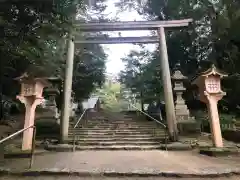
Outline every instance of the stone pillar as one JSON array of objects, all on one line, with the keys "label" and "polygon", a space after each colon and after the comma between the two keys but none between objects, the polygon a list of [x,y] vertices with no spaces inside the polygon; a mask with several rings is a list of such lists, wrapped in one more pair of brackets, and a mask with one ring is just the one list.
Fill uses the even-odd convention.
[{"label": "stone pillar", "polygon": [[214,146],[217,147],[223,147],[223,143],[221,129],[217,105],[219,100],[221,100],[225,93],[221,93],[216,96],[212,96],[207,92],[205,90],[204,94],[206,95],[208,102],[207,104],[210,117],[210,124],[212,136],[212,141]]},{"label": "stone pillar", "polygon": [[60,141],[63,142],[68,136],[69,123],[70,113],[69,109],[71,102],[72,83],[73,72],[74,54],[74,43],[73,39],[70,39],[68,43],[68,52],[67,56],[65,73],[64,88],[64,98],[63,107],[61,113],[62,113],[61,115],[60,128],[61,128],[60,132],[61,134]]},{"label": "stone pillar", "polygon": [[178,137],[178,132],[175,113],[173,96],[171,80],[169,64],[168,57],[166,40],[164,28],[162,27],[160,27],[158,31],[158,35],[160,40],[160,44],[161,68],[164,92],[164,99],[166,106],[166,117],[167,119],[168,129],[171,140],[176,141],[177,141]]},{"label": "stone pillar", "polygon": [[[34,124],[35,116],[35,112],[36,106],[42,103],[43,98],[35,98],[34,96],[26,97],[21,96],[17,96],[17,97],[25,106],[25,115],[24,128],[35,125]],[[33,130],[33,128],[31,128],[23,132],[23,139],[22,146],[22,150],[31,150],[32,146]]]}]

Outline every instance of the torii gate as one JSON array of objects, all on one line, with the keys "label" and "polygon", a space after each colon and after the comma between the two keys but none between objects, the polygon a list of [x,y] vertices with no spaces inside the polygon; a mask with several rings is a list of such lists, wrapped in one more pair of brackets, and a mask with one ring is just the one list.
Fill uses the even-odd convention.
[{"label": "torii gate", "polygon": [[116,22],[94,23],[80,23],[76,24],[77,28],[82,32],[88,32],[111,31],[141,30],[155,30],[158,32],[158,36],[134,37],[118,37],[106,38],[108,37],[94,38],[76,39],[70,38],[68,42],[68,50],[66,63],[66,67],[64,89],[64,100],[62,112],[61,123],[61,141],[63,142],[67,139],[68,135],[69,123],[69,111],[71,95],[72,87],[73,64],[74,54],[74,43],[87,44],[87,43],[102,44],[109,44],[132,43],[159,43],[161,60],[160,58],[162,77],[164,86],[164,95],[166,107],[166,115],[169,135],[171,140],[176,141],[178,138],[178,132],[174,104],[172,88],[168,57],[166,40],[165,33],[165,28],[177,28],[184,27],[188,26],[192,19],[185,19],[183,20],[157,21],[136,21]]}]

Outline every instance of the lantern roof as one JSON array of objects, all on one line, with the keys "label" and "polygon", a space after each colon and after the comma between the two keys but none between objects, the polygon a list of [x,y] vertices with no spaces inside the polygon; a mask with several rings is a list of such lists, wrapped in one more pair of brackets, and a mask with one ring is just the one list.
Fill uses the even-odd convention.
[{"label": "lantern roof", "polygon": [[45,78],[37,77],[32,76],[25,72],[26,73],[24,73],[20,76],[14,79],[15,80],[19,81],[20,82],[29,81],[29,82],[31,81],[36,82],[40,82],[46,86],[49,86],[50,85],[49,81]]},{"label": "lantern roof", "polygon": [[172,79],[177,80],[182,80],[189,79],[185,76],[184,76],[180,70],[176,70],[173,75],[172,78]]},{"label": "lantern roof", "polygon": [[200,76],[206,76],[207,77],[211,75],[219,75],[220,77],[224,77],[229,76],[224,72],[223,72],[216,68],[217,67],[213,64],[209,69],[201,73],[200,72]]},{"label": "lantern roof", "polygon": [[210,67],[212,68],[207,69],[207,70],[200,73],[196,76],[193,78],[192,83],[193,84],[198,84],[198,82],[202,79],[211,75],[218,76],[220,76],[220,78],[228,76],[226,73],[221,71],[222,70],[217,69],[215,65],[214,64]]}]

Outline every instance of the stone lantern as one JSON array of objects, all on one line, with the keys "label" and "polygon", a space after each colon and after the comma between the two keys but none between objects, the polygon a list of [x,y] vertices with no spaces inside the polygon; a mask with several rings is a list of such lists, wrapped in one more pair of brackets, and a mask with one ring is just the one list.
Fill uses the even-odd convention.
[{"label": "stone lantern", "polygon": [[179,131],[181,133],[186,133],[186,131],[196,131],[196,122],[194,118],[195,117],[190,117],[189,109],[185,103],[185,101],[182,96],[183,94],[186,90],[183,83],[187,80],[187,77],[182,74],[180,70],[175,70],[175,71],[172,77],[174,84],[174,89],[173,89],[176,95],[175,108],[176,117],[178,125]]},{"label": "stone lantern", "polygon": [[47,99],[48,100],[46,104],[46,109],[47,107],[50,111],[48,112],[52,113],[48,116],[50,117],[54,117],[52,118],[58,119],[59,117],[58,109],[57,106],[56,101],[56,97],[60,94],[59,87],[60,84],[62,80],[60,78],[56,77],[50,77],[46,79],[52,84],[47,88],[46,88],[44,92],[45,92]]},{"label": "stone lantern", "polygon": [[207,105],[210,118],[210,124],[212,136],[212,140],[215,147],[223,147],[223,143],[220,124],[218,110],[217,104],[219,100],[221,100],[224,95],[226,95],[226,93],[221,90],[221,78],[227,76],[227,74],[220,72],[213,64],[212,67],[206,71],[201,73],[192,83],[197,85],[199,89],[199,94],[200,100],[206,104]]},{"label": "stone lantern", "polygon": [[[35,113],[36,106],[42,103],[43,97],[42,98],[43,88],[49,85],[48,81],[47,81],[42,78],[37,78],[29,77],[27,73],[25,73],[22,75],[14,80],[18,80],[21,84],[21,90],[20,95],[17,96],[17,100],[18,98],[25,106],[26,112],[25,110],[25,115],[24,128],[34,125]],[[22,150],[31,150],[32,146],[33,129],[31,128],[23,132]]]}]

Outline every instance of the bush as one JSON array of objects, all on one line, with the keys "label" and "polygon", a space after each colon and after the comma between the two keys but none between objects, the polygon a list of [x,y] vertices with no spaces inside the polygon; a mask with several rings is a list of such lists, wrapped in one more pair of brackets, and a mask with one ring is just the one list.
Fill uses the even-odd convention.
[{"label": "bush", "polygon": [[[196,111],[192,113],[195,117],[198,122],[201,123],[202,131],[205,132],[211,132],[210,127],[209,121],[209,117],[208,112],[204,111]],[[235,116],[230,114],[226,114],[220,113],[219,116],[221,128],[223,130],[229,129],[233,129],[234,126],[236,121],[235,118]]]}]

